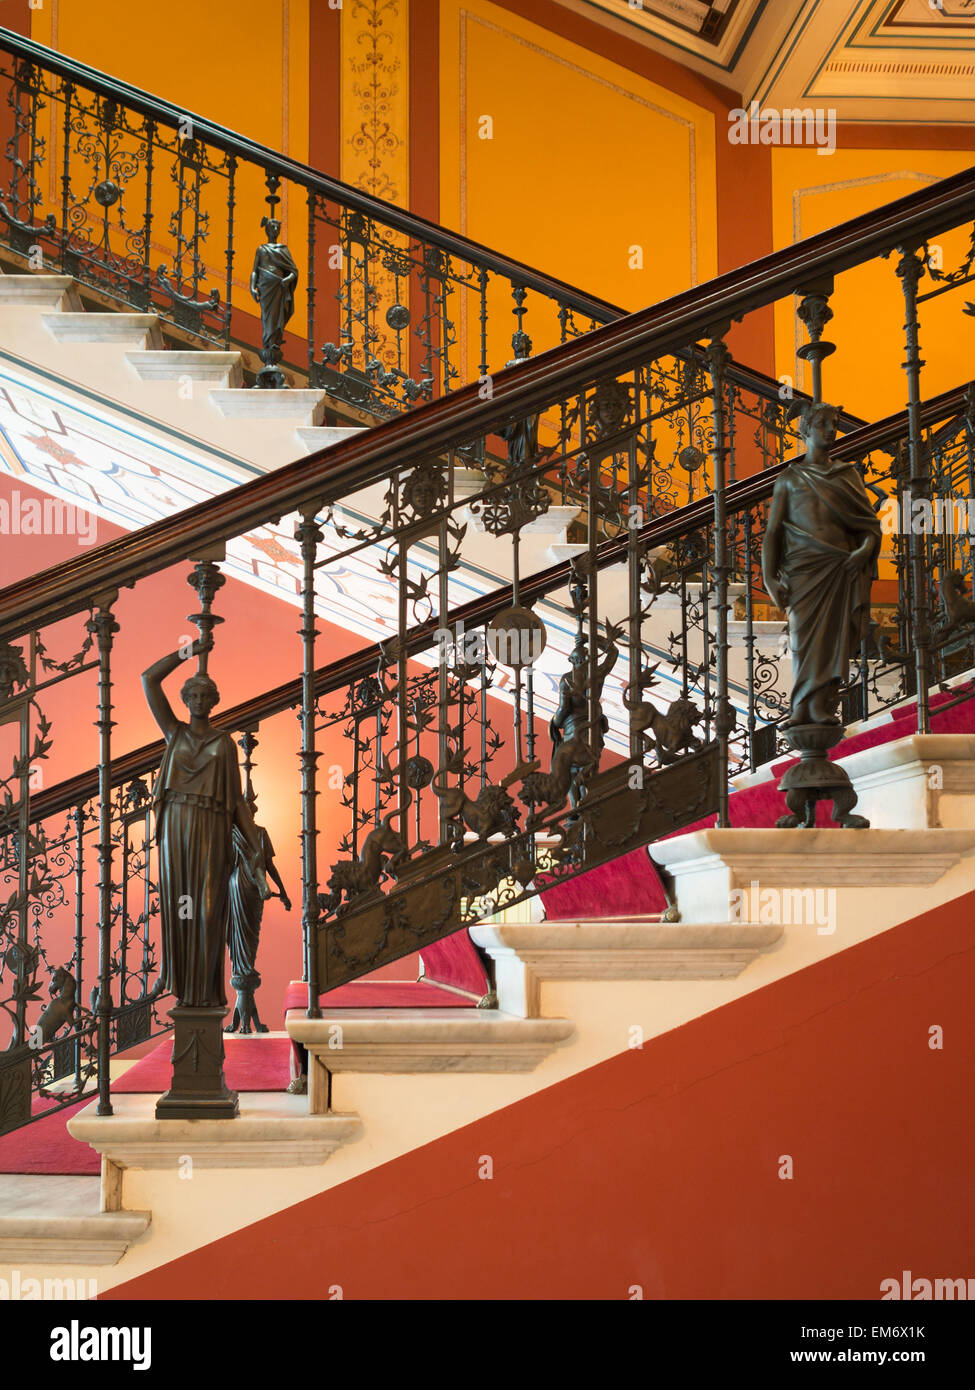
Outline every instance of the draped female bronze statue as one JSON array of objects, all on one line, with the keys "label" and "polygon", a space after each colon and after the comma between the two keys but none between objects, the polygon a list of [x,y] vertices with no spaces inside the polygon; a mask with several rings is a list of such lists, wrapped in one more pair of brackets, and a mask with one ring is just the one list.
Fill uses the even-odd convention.
[{"label": "draped female bronze statue", "polygon": [[841,688],[849,679],[850,666],[869,630],[871,584],[876,575],[882,529],[858,470],[852,463],[830,461],[829,450],[836,436],[838,408],[822,402],[809,402],[802,407],[799,428],[807,452],[787,466],[775,484],[763,547],[763,576],[766,589],[776,606],[787,609],[793,670],[790,725],[840,724],[836,714]]},{"label": "draped female bronze statue", "polygon": [[262,327],[262,346],[260,357],[265,366],[256,381],[259,386],[282,387],[286,385],[284,374],[276,367],[282,358],[283,335],[287,324],[294,312],[294,296],[298,278],[298,269],[287,246],[277,241],[281,228],[280,222],[273,217],[262,219],[262,228],[266,230],[267,242],[257,249],[250,279],[250,288],[253,298],[260,304]]},{"label": "draped female bronze statue", "polygon": [[[268,1032],[267,1026],[260,1021],[254,997],[261,981],[256,965],[265,899],[262,888],[268,880],[273,881],[285,910],[291,911],[291,903],[275,863],[273,846],[265,827],[255,825],[261,847],[260,855],[255,857],[250,843],[238,824],[232,830],[234,865],[229,884],[229,918],[228,941],[232,972],[231,984],[237,993],[237,1000],[229,1032],[249,1033],[253,1025],[254,1032]],[[253,792],[247,799],[252,815],[257,811]]]},{"label": "draped female bronze statue", "polygon": [[[190,713],[189,724],[178,720],[162,687],[162,681],[180,666],[183,658],[179,650],[161,658],[143,673],[142,681],[149,707],[167,742],[154,788],[162,947],[161,972],[165,989],[175,994],[179,1007],[200,1008],[226,1007],[224,977],[226,956],[229,882],[233,864],[233,830],[238,830],[259,862],[263,852],[261,838],[243,794],[236,747],[229,733],[212,727],[209,716],[220,696],[210,676],[199,671],[184,682],[180,694]],[[258,890],[263,899],[271,894],[263,872],[259,871]],[[210,648],[198,639],[188,653],[196,657]]]},{"label": "draped female bronze statue", "polygon": [[843,739],[843,726],[837,712],[843,686],[849,682],[851,664],[869,631],[871,586],[876,573],[882,530],[857,467],[829,459],[839,413],[836,407],[817,401],[801,406],[800,429],[806,453],[788,465],[775,482],[761,559],[765,586],[774,603],[788,612],[793,678],[790,716],[786,726],[788,741],[801,755],[800,762],[787,769],[779,784],[790,812],[776,821],[777,828],[812,828],[816,823],[816,807],[819,800],[833,800],[833,819],[843,828],[867,828],[867,819],[851,813],[857,796],[842,765],[828,760],[828,751]]}]

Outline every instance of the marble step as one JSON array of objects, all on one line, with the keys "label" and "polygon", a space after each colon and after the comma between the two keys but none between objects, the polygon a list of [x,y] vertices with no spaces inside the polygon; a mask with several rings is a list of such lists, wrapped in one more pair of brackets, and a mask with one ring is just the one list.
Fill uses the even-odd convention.
[{"label": "marble step", "polygon": [[[784,655],[788,654],[788,627],[783,621],[753,621],[751,630],[754,648],[770,652],[782,650]],[[728,641],[730,646],[746,647],[748,643],[748,625],[745,620],[729,619],[728,626]]]},{"label": "marble step", "polygon": [[657,916],[641,918],[631,916],[604,919],[478,924],[470,929],[471,939],[493,959],[499,1006],[508,1012],[531,1018],[539,1014],[539,986],[546,980],[599,981],[638,980],[708,980],[733,978],[782,937],[782,926],[741,922],[709,924],[665,923]]},{"label": "marble step", "polygon": [[137,344],[161,349],[162,343],[158,317],[150,314],[124,313],[65,312],[43,315],[43,323],[52,336],[61,342]]},{"label": "marble step", "polygon": [[975,804],[970,799],[975,793],[975,736],[963,734],[913,734],[907,737],[851,753],[841,763],[853,782],[858,798],[855,810],[869,819],[873,828],[913,828],[917,829],[962,828],[975,824]]},{"label": "marble step", "polygon": [[655,843],[650,849],[651,857],[672,876],[681,921],[710,923],[762,918],[742,901],[742,892],[775,891],[783,894],[809,890],[857,888],[869,889],[875,896],[885,890],[929,885],[938,881],[964,857],[975,850],[975,829],[756,829],[713,829],[694,831]]},{"label": "marble step", "polygon": [[[554,1049],[571,1037],[575,1029],[569,1020],[526,1018],[497,1009],[376,1009],[330,1010],[318,1019],[308,1019],[301,1010],[289,1011],[286,1022],[289,1035],[308,1049],[310,1056],[322,1064],[316,1071],[400,1073],[441,1072],[507,1073],[533,1071]],[[312,1111],[320,1110],[322,1076],[312,1068],[309,1085]]]},{"label": "marble step", "polygon": [[240,352],[177,350],[144,350],[125,353],[126,360],[142,380],[147,381],[190,379],[194,381],[214,382],[226,387],[243,387],[243,377]]},{"label": "marble step", "polygon": [[340,426],[315,426],[311,427],[300,427],[296,430],[296,434],[307,453],[311,454],[323,448],[332,446],[356,434],[364,432],[365,427]]},{"label": "marble step", "polygon": [[289,419],[306,426],[321,425],[327,401],[327,394],[319,390],[293,389],[230,388],[210,391],[210,399],[224,415],[230,418],[269,419]]},{"label": "marble step", "polygon": [[0,277],[0,307],[34,307],[52,310],[81,311],[81,304],[72,277],[56,275],[5,274]]},{"label": "marble step", "polygon": [[5,1174],[0,1182],[0,1263],[115,1265],[132,1243],[140,1238],[150,1225],[151,1214],[143,1211],[99,1211],[100,1182],[99,1177]]},{"label": "marble step", "polygon": [[188,1156],[200,1168],[287,1168],[323,1164],[338,1147],[357,1137],[362,1127],[357,1114],[308,1115],[306,1099],[283,1092],[240,1092],[240,1114],[232,1120],[155,1120],[156,1095],[124,1094],[112,1096],[113,1116],[98,1116],[96,1102],[68,1120],[68,1130],[76,1140],[88,1143],[106,1162],[118,1168],[174,1169]]}]

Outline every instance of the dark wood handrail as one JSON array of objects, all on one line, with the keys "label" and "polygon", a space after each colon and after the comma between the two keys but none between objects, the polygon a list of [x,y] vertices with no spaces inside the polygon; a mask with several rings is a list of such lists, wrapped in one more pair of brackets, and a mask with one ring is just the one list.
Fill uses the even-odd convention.
[{"label": "dark wood handrail", "polygon": [[[188,120],[203,140],[237,157],[260,165],[265,169],[414,238],[435,245],[450,254],[483,267],[529,289],[533,289],[598,322],[609,322],[626,316],[627,310],[439,225],[430,220],[371,195],[156,96],[0,26],[0,51],[31,61],[106,98],[112,99],[176,130]],[[772,398],[780,388],[777,380],[744,364],[728,363],[726,374],[734,384]],[[842,428],[855,428],[863,421],[844,413]]]},{"label": "dark wood handrail", "polygon": [[[512,586],[506,585],[456,608],[443,620],[436,616],[417,626],[407,637],[407,654],[412,656],[426,649],[440,627],[471,629],[486,623],[512,603]],[[302,682],[298,677],[213,716],[214,725],[232,731],[247,729],[300,703]],[[665,545],[709,524],[713,519],[713,499],[708,495],[645,524],[638,533],[641,541],[652,547]],[[837,440],[830,453],[837,458],[851,458],[905,440],[908,428],[907,413],[903,410]],[[374,644],[315,671],[315,692],[318,699],[374,674],[381,656],[380,645]],[[39,820],[71,809],[98,792],[97,769],[67,779],[31,798],[32,819]],[[753,507],[770,496],[776,479],[786,464],[778,464],[760,473],[734,482],[727,489],[727,511],[731,514]],[[149,775],[158,766],[165,744],[159,739],[111,761],[111,780],[113,787],[132,778]],[[520,581],[520,601],[529,606],[569,582],[570,562],[562,562]],[[922,403],[922,425],[932,424],[965,410],[968,386],[960,386]],[[618,563],[626,556],[627,536],[606,540],[597,548],[596,564],[599,569]]]},{"label": "dark wood handrail", "polygon": [[293,463],[0,591],[0,642],[88,608],[92,596],[122,587],[289,513],[337,502],[428,455],[440,455],[459,441],[486,434],[506,420],[543,410],[554,400],[603,377],[613,377],[723,329],[729,322],[810,282],[886,253],[898,245],[914,246],[975,216],[975,168],[971,168],[651,307],[604,326],[495,376],[492,399],[484,400],[476,383]]}]

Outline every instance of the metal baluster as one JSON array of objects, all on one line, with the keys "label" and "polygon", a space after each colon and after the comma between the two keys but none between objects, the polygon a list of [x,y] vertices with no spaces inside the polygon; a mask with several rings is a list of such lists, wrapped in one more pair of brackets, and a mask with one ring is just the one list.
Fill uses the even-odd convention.
[{"label": "metal baluster", "polygon": [[719,753],[717,827],[729,826],[729,738],[733,725],[733,713],[728,696],[728,596],[727,591],[729,571],[726,526],[725,472],[726,460],[725,391],[725,369],[731,354],[721,338],[730,325],[724,325],[711,330],[707,351],[711,369],[713,406],[714,528],[713,568],[716,599],[716,705],[715,724]]},{"label": "metal baluster", "polygon": [[317,196],[310,188],[307,195],[308,219],[307,248],[308,260],[307,285],[307,344],[308,366],[308,386],[313,387],[318,384],[315,357],[315,301],[316,295],[315,272],[315,260],[316,238],[315,215]]},{"label": "metal baluster", "polygon": [[[233,265],[235,253],[234,242],[236,195],[236,179],[237,161],[236,156],[229,155],[228,162],[227,239],[225,289],[225,319],[222,337],[225,349],[229,349],[231,341],[233,282]],[[308,347],[311,351],[311,341]]]},{"label": "metal baluster", "polygon": [[84,958],[84,803],[79,803],[72,812],[75,830],[75,948],[74,971],[76,982],[76,1000],[72,1025],[75,1031],[75,1091],[80,1093],[82,1082],[83,1039],[81,1030],[83,1015],[83,1009],[81,1004],[83,980]]},{"label": "metal baluster", "polygon": [[[910,477],[910,501],[930,500],[930,480],[929,463],[921,426],[920,368],[924,365],[919,355],[919,326],[917,314],[917,289],[926,265],[916,245],[899,246],[900,259],[896,267],[905,300],[905,332],[906,360],[902,365],[907,374]],[[918,734],[930,733],[929,700],[929,667],[930,619],[925,537],[911,528],[909,548],[912,596],[912,634],[915,653],[915,669]]]},{"label": "metal baluster", "polygon": [[317,508],[311,507],[303,512],[295,533],[300,545],[303,565],[301,638],[303,658],[300,766],[301,770],[302,844],[302,918],[305,976],[308,986],[307,1018],[320,1018],[319,996],[325,986],[326,972],[319,982],[318,924],[319,920],[316,823],[317,765],[320,754],[316,749],[315,646],[317,631],[315,611],[315,565],[318,545],[324,537],[316,518]]},{"label": "metal baluster", "polygon": [[110,1095],[111,1022],[112,1018],[111,980],[112,868],[111,737],[112,721],[111,687],[111,655],[114,637],[119,628],[110,607],[116,601],[117,592],[97,599],[98,610],[89,621],[88,629],[96,638],[99,662],[98,683],[98,718],[95,724],[99,732],[98,790],[99,806],[98,866],[99,924],[99,976],[97,1006],[97,1066],[99,1097],[97,1112],[100,1116],[113,1114]]}]

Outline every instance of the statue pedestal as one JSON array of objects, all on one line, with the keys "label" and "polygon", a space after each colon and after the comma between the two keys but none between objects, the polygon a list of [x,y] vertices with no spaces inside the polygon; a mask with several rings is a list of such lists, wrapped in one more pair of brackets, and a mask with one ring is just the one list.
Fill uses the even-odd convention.
[{"label": "statue pedestal", "polygon": [[841,724],[809,724],[793,726],[786,731],[790,745],[800,754],[800,762],[787,770],[779,784],[779,790],[784,793],[790,813],[776,820],[776,828],[814,828],[816,820],[816,803],[821,800],[833,801],[833,820],[842,828],[869,828],[869,820],[850,812],[857,801],[857,795],[847,773],[842,766],[828,759],[829,751],[843,740],[844,729]]},{"label": "statue pedestal", "polygon": [[170,1090],[156,1102],[155,1119],[228,1119],[238,1117],[238,1093],[228,1090],[223,1073],[224,1052],[223,1023],[227,1010],[225,1006],[202,1008],[176,1006],[168,1012],[174,1023],[173,1076]]},{"label": "statue pedestal", "polygon": [[275,364],[266,364],[257,375],[255,381],[255,386],[260,389],[287,389],[287,379],[283,370]]}]

